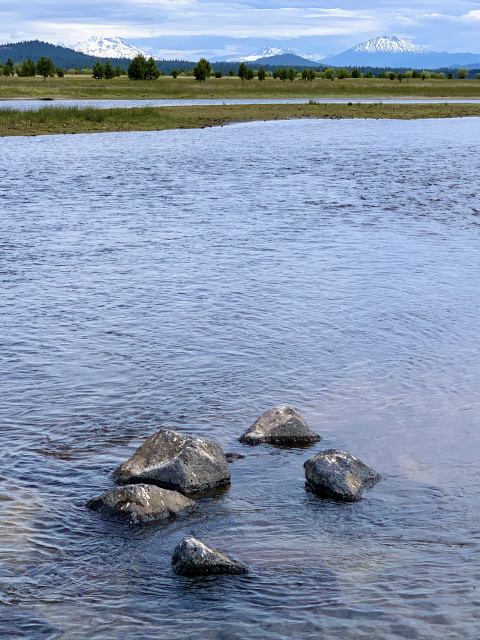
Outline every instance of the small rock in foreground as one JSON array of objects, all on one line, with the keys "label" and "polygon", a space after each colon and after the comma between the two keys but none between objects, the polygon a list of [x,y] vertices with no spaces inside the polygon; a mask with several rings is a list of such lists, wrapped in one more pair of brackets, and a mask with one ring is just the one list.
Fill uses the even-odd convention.
[{"label": "small rock in foreground", "polygon": [[179,493],[148,484],[133,484],[113,489],[103,493],[99,496],[87,502],[86,507],[110,516],[125,518],[134,523],[141,523],[173,517],[195,506],[195,502]]},{"label": "small rock in foreground", "polygon": [[183,539],[175,549],[172,558],[172,565],[175,572],[181,575],[189,576],[219,574],[245,574],[249,572],[248,566],[236,561],[226,554],[215,548],[210,548],[194,537],[188,537]]},{"label": "small rock in foreground", "polygon": [[318,453],[312,458],[304,463],[305,473],[308,486],[317,494],[329,497],[341,501],[357,501],[361,499],[366,490],[374,486],[382,478],[378,473],[347,452],[332,449]]},{"label": "small rock in foreground", "polygon": [[120,484],[146,482],[187,494],[207,490],[229,483],[231,475],[227,461],[220,445],[213,441],[187,437],[168,429],[161,429],[147,439],[131,457],[113,472],[113,479]]},{"label": "small rock in foreground", "polygon": [[295,408],[287,406],[278,406],[264,412],[246,432],[239,438],[240,442],[251,445],[263,443],[268,443],[280,445],[297,445],[310,444],[318,442],[322,439],[319,435],[313,432],[299,413]]}]

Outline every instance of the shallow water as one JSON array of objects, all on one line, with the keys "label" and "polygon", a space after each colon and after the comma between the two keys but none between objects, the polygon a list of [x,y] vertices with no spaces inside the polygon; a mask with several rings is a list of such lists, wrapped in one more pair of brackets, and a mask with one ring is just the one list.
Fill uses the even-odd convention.
[{"label": "shallow water", "polygon": [[[107,99],[93,100],[54,100],[0,100],[0,109],[11,109],[21,111],[35,111],[47,107],[78,107],[85,108],[90,107],[100,109],[175,106],[208,105],[274,104],[307,104],[310,99],[167,99],[151,100],[147,99],[127,100],[111,100]],[[377,103],[381,102],[385,104],[453,104],[457,103],[466,104],[478,104],[479,99],[388,99],[379,99],[354,99],[353,102],[364,104]],[[352,98],[342,99],[323,99],[312,96],[316,103],[323,104],[343,104],[351,102]]]},{"label": "shallow water", "polygon": [[[0,250],[2,365],[0,387],[0,637],[137,640],[222,639],[477,639],[480,620],[479,576],[480,418],[478,317],[480,310],[479,125],[477,119],[412,121],[302,121],[241,124],[216,129],[0,139]],[[112,485],[109,473],[162,424],[188,434],[215,438],[228,450],[247,455],[232,465],[232,486],[214,500],[204,501],[190,519],[139,528],[109,521],[85,509],[85,501]],[[345,448],[381,472],[385,478],[360,503],[344,505],[318,499],[305,491],[302,465],[317,449]],[[236,439],[264,409],[284,402],[296,406],[324,440],[307,451],[241,446]],[[176,543],[190,532],[251,565],[252,575],[191,580],[173,575],[169,562]]]}]

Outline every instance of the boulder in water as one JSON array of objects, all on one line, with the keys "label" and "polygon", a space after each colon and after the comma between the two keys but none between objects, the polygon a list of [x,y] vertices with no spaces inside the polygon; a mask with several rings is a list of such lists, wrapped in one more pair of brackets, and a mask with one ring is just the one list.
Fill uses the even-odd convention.
[{"label": "boulder in water", "polygon": [[264,412],[244,434],[239,438],[240,442],[251,445],[266,443],[289,446],[312,444],[321,440],[321,436],[313,432],[299,413],[295,408],[287,406],[278,406]]},{"label": "boulder in water", "polygon": [[120,484],[141,483],[146,482],[187,494],[211,489],[229,483],[231,475],[227,461],[220,445],[213,441],[183,436],[175,431],[167,429],[162,429],[148,438],[131,457],[114,471],[113,476],[116,482]]},{"label": "boulder in water", "polygon": [[378,473],[348,452],[333,449],[320,452],[304,463],[305,472],[307,484],[315,493],[341,501],[357,501],[361,499],[366,490],[374,486],[382,478]]},{"label": "boulder in water", "polygon": [[128,519],[131,523],[143,523],[154,520],[159,520],[177,516],[195,506],[195,502],[187,497],[175,491],[164,489],[154,485],[144,484],[132,484],[110,490],[87,502],[86,507],[98,511],[106,515]]},{"label": "boulder in water", "polygon": [[233,559],[229,556],[216,548],[210,548],[199,540],[193,537],[188,537],[183,539],[175,549],[172,558],[172,565],[175,572],[181,575],[191,576],[198,575],[225,574],[247,574],[249,570],[247,566]]}]

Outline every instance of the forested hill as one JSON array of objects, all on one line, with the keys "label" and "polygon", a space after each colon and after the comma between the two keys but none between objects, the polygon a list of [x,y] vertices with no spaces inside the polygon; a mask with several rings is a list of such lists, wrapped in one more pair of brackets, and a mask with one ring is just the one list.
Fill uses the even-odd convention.
[{"label": "forested hill", "polygon": [[[76,68],[81,69],[86,66],[92,68],[94,63],[98,58],[77,52],[72,49],[37,40],[0,45],[0,63],[4,64],[9,57],[13,63],[20,62],[31,59],[36,63],[42,56],[51,59],[55,67],[61,67],[67,69]],[[196,62],[181,60],[158,61],[157,66],[161,72],[168,73],[175,68],[182,68],[186,70],[195,66]],[[114,66],[118,65],[126,71],[131,60],[127,59],[119,59],[115,58],[110,60]],[[106,59],[99,58],[104,63]],[[238,65],[233,65],[235,70],[238,66]],[[233,66],[229,64],[229,69]]]},{"label": "forested hill", "polygon": [[[0,45],[0,61],[4,64],[9,57],[15,63],[24,61],[30,59],[36,62],[43,56],[51,59],[56,67],[61,67],[66,69],[78,67],[80,70],[87,65],[90,69],[94,63],[96,58],[75,51],[71,49],[36,40]],[[114,62],[122,67],[129,64],[130,61],[124,60],[119,60]]]}]

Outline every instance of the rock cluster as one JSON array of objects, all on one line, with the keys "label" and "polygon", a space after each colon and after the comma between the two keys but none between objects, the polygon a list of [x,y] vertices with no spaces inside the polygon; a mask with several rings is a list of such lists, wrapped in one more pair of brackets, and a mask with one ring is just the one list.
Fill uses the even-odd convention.
[{"label": "rock cluster", "polygon": [[[155,520],[163,520],[190,511],[197,504],[190,498],[230,483],[229,462],[244,458],[240,453],[225,454],[219,444],[213,441],[184,436],[172,430],[162,428],[146,440],[129,459],[115,469],[112,476],[120,486],[88,501],[86,506],[105,515],[126,519],[131,523],[143,523]],[[361,499],[366,491],[381,479],[378,473],[347,452],[332,449],[318,453],[304,463],[307,487],[317,495],[341,501],[356,501]],[[278,406],[264,412],[239,439],[241,443],[252,445],[263,443],[279,446],[305,446],[321,441],[321,437],[310,429],[297,410],[288,406]],[[173,570],[179,574],[189,576],[216,574],[248,574],[249,568],[218,549],[209,547],[192,536],[183,539],[175,549],[172,559]]]}]

